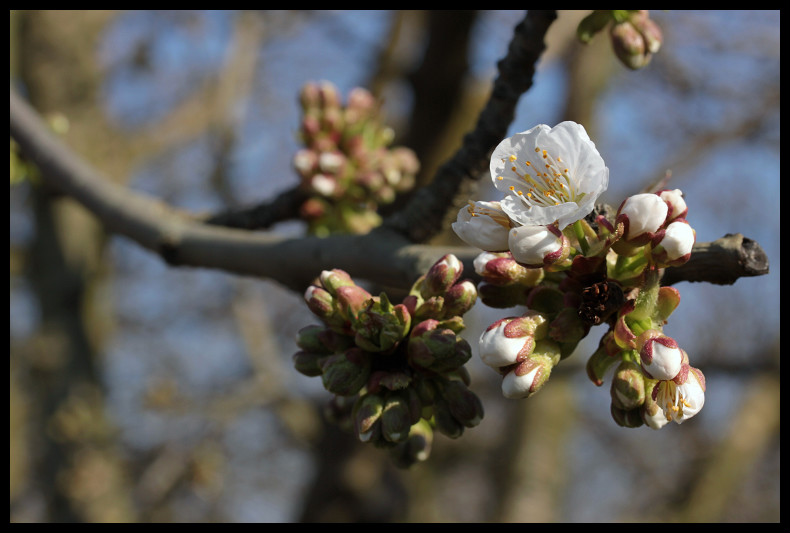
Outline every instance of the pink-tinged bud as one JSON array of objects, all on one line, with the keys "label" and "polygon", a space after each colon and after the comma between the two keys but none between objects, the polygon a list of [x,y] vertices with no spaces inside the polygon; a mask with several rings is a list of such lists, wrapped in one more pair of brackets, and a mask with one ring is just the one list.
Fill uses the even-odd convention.
[{"label": "pink-tinged bud", "polygon": [[322,319],[326,319],[330,317],[335,313],[334,304],[334,299],[328,291],[320,287],[312,285],[305,290],[304,298],[308,307],[312,312]]},{"label": "pink-tinged bud", "polygon": [[474,305],[477,298],[477,290],[473,282],[465,280],[455,284],[446,291],[444,299],[444,317],[461,316],[471,309]]},{"label": "pink-tinged bud", "polygon": [[341,104],[340,93],[333,83],[323,80],[318,83],[318,93],[320,104],[323,108],[339,108]]},{"label": "pink-tinged bud", "polygon": [[519,363],[503,377],[502,386],[503,395],[507,398],[512,399],[528,398],[540,390],[548,380],[552,369],[560,359],[560,347],[552,341],[546,339],[537,342],[533,351],[527,358]]},{"label": "pink-tinged bud", "polygon": [[335,296],[337,288],[345,286],[354,286],[355,284],[348,273],[340,269],[334,269],[322,271],[314,285],[320,283],[324,288]]},{"label": "pink-tinged bud", "polygon": [[525,266],[535,268],[549,266],[567,258],[570,252],[569,241],[555,225],[547,226],[519,226],[509,230],[508,245],[514,259]]},{"label": "pink-tinged bud", "polygon": [[688,208],[684,200],[682,191],[678,188],[673,190],[663,190],[658,193],[661,199],[667,203],[668,207],[668,213],[666,222],[670,222],[678,218],[685,218],[688,212]]},{"label": "pink-tinged bud", "polygon": [[654,261],[660,266],[675,266],[685,263],[690,257],[693,246],[696,240],[696,232],[688,223],[685,219],[676,219],[663,230],[658,232],[653,240],[651,254]]},{"label": "pink-tinged bud", "polygon": [[615,54],[622,63],[629,68],[635,70],[644,67],[649,63],[652,56],[646,49],[646,44],[640,32],[628,21],[613,24],[610,30],[610,35],[613,49]]},{"label": "pink-tinged bud", "polygon": [[543,279],[545,272],[542,268],[527,268],[520,264],[515,260],[510,252],[495,253],[489,252],[483,252],[476,257],[473,263],[476,273],[482,277],[485,281],[497,285],[507,285],[516,283],[520,283],[526,286],[535,286]]},{"label": "pink-tinged bud", "polygon": [[631,22],[643,38],[646,51],[652,54],[657,53],[660,49],[663,41],[663,37],[661,29],[653,20],[649,18],[649,12],[646,10],[642,10],[631,16]]},{"label": "pink-tinged bud", "polygon": [[656,331],[649,331],[644,334],[639,336],[639,341],[647,334],[647,339],[644,343],[640,351],[640,356],[642,367],[647,375],[653,379],[664,380],[670,380],[676,377],[681,370],[683,359],[683,355],[675,340]]},{"label": "pink-tinged bud", "polygon": [[628,197],[621,205],[616,218],[617,223],[623,222],[625,226],[624,239],[635,244],[645,244],[650,241],[654,234],[663,224],[666,219],[669,207],[666,202],[662,200],[660,196],[652,193],[643,193]]},{"label": "pink-tinged bud", "polygon": [[328,356],[321,361],[322,375],[322,381],[326,390],[340,396],[348,396],[356,394],[366,383],[370,374],[371,363],[369,354],[358,348],[351,348],[342,353]]},{"label": "pink-tinged bud", "polygon": [[381,418],[384,408],[384,401],[380,394],[366,394],[355,403],[354,410],[354,420],[356,432],[360,441],[364,442],[377,441],[381,434]]},{"label": "pink-tinged bud", "polygon": [[308,82],[302,86],[299,95],[299,100],[304,112],[305,111],[310,108],[317,108],[320,104],[319,90],[318,85],[312,82]]},{"label": "pink-tinged bud", "polygon": [[299,214],[302,219],[309,221],[313,221],[319,219],[326,214],[328,210],[328,203],[322,199],[313,197],[315,198],[309,198],[299,207]]},{"label": "pink-tinged bud", "polygon": [[430,267],[425,277],[422,289],[422,296],[427,299],[433,296],[443,295],[459,278],[463,270],[463,264],[452,254],[447,254]]},{"label": "pink-tinged bud", "polygon": [[356,285],[350,286],[341,286],[336,289],[336,296],[337,308],[340,314],[348,320],[355,320],[360,312],[364,309],[366,304],[372,297],[366,290]]},{"label": "pink-tinged bud", "polygon": [[466,341],[457,335],[453,330],[442,327],[442,323],[435,320],[429,319],[423,321],[413,328],[408,344],[407,351],[409,364],[416,368],[430,369],[435,372],[446,372],[462,366],[471,358],[471,348]]},{"label": "pink-tinged bud", "polygon": [[630,362],[622,362],[618,367],[615,372],[610,391],[613,406],[623,410],[628,411],[641,407],[645,400],[645,385],[642,370],[637,364]]},{"label": "pink-tinged bud", "polygon": [[504,318],[490,325],[482,334],[479,341],[479,351],[482,361],[493,368],[498,368],[510,365],[524,360],[531,354],[534,348],[536,339],[541,339],[545,337],[548,331],[548,321],[546,315],[533,311],[528,311],[524,316]]},{"label": "pink-tinged bud", "polygon": [[454,380],[447,380],[441,388],[442,394],[447,403],[448,408],[453,417],[460,423],[466,427],[470,428],[478,425],[484,416],[482,403],[478,397],[471,391],[467,387],[464,383]]},{"label": "pink-tinged bud", "polygon": [[355,342],[359,347],[372,352],[387,352],[393,349],[408,333],[411,322],[411,317],[406,307],[402,304],[392,305],[387,297],[386,293],[382,293],[379,298],[369,298],[365,307],[352,322],[352,328],[355,332]]}]

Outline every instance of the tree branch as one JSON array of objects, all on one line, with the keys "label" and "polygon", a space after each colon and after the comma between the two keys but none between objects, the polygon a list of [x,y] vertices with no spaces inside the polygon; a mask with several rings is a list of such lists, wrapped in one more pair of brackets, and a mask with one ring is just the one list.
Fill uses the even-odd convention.
[{"label": "tree branch", "polygon": [[[477,281],[472,262],[480,251],[467,247],[446,247],[412,244],[405,236],[383,226],[365,235],[339,235],[326,238],[285,238],[270,234],[208,225],[160,201],[111,182],[73,152],[49,130],[40,117],[12,88],[10,92],[10,133],[27,157],[37,165],[46,184],[78,201],[98,218],[108,231],[123,235],[163,257],[169,264],[219,269],[238,274],[269,278],[300,292],[324,269],[341,268],[355,276],[392,287],[407,288],[434,262],[446,253],[453,253],[463,262],[466,276]],[[767,258],[759,244],[740,235],[733,235],[708,243],[696,243],[690,261],[683,266],[667,269],[664,278],[665,285],[683,281],[705,281],[721,284],[733,283],[739,277],[765,274],[768,270]]]}]

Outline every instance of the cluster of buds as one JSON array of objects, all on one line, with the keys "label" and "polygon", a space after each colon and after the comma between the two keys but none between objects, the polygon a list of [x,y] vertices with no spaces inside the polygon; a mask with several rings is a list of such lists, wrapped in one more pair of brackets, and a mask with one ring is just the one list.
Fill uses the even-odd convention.
[{"label": "cluster of buds", "polygon": [[335,85],[325,82],[304,84],[300,94],[300,103],[303,114],[300,135],[304,147],[295,154],[293,164],[300,177],[300,187],[309,196],[300,209],[302,218],[308,222],[311,233],[322,236],[335,232],[352,233],[365,233],[382,222],[377,210],[380,205],[391,203],[398,193],[411,190],[420,164],[412,150],[404,147],[390,147],[394,137],[393,130],[382,124],[380,107],[369,90],[357,87],[351,90],[344,106]]},{"label": "cluster of buds", "polygon": [[454,255],[445,255],[415,282],[409,294],[398,304],[392,304],[385,293],[373,296],[355,283],[347,273],[338,269],[323,272],[305,292],[306,304],[324,324],[308,326],[298,332],[296,342],[300,350],[293,357],[295,368],[302,374],[321,377],[325,389],[334,395],[328,412],[337,423],[354,431],[360,441],[389,449],[395,464],[405,467],[429,457],[434,429],[452,438],[460,437],[465,429],[476,426],[483,417],[482,403],[469,388],[470,376],[464,365],[472,356],[471,346],[459,334],[464,328],[462,315],[474,305],[478,295],[472,281],[460,279],[463,267]]},{"label": "cluster of buds", "polygon": [[617,364],[611,387],[611,414],[618,424],[625,427],[638,427],[644,424],[658,430],[672,420],[679,424],[697,414],[704,404],[705,378],[700,370],[690,366],[688,355],[675,340],[662,332],[663,326],[680,301],[680,294],[674,287],[660,287],[657,270],[650,270],[645,276],[645,282],[640,288],[632,290],[633,294],[618,311],[610,329],[602,338],[598,348],[587,362],[587,374],[596,385],[603,385],[603,376],[608,368]]},{"label": "cluster of buds", "polygon": [[473,263],[482,280],[478,288],[484,304],[498,309],[526,305],[526,313],[497,320],[479,338],[480,359],[502,375],[502,393],[507,398],[527,398],[543,387],[557,363],[573,354],[580,341],[587,336],[593,326],[605,325],[609,327],[587,364],[587,374],[596,385],[602,385],[605,372],[615,369],[611,390],[611,414],[618,424],[633,428],[644,424],[657,429],[672,421],[680,423],[697,414],[704,403],[705,380],[701,372],[689,365],[688,355],[662,329],[681,298],[677,289],[659,286],[662,270],[688,262],[697,235],[685,218],[689,210],[679,189],[629,196],[616,211],[593,203],[608,184],[608,169],[581,125],[565,122],[553,128],[541,125],[503,141],[493,152],[490,169],[494,186],[506,195],[501,201],[475,201],[460,210],[453,228],[463,241],[482,250]]},{"label": "cluster of buds", "polygon": [[627,67],[635,70],[644,67],[650,62],[652,55],[658,52],[663,42],[662,32],[657,24],[649,17],[649,10],[596,10],[581,21],[577,29],[577,35],[582,42],[588,43],[594,35],[608,26],[613,49],[618,59]]}]

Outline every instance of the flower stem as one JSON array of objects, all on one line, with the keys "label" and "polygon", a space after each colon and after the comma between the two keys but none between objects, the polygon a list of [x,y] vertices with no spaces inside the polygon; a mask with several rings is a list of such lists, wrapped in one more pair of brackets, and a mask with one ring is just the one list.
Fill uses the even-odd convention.
[{"label": "flower stem", "polygon": [[589,250],[589,244],[587,240],[581,220],[576,220],[573,225],[573,230],[581,249],[583,256],[587,254]]}]

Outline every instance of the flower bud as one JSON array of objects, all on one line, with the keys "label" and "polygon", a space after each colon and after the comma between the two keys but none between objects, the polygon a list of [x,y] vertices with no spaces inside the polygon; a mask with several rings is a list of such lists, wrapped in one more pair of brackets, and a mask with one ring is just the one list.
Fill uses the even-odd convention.
[{"label": "flower bud", "polygon": [[321,361],[322,381],[326,390],[340,396],[348,396],[356,394],[365,384],[369,377],[371,364],[369,355],[362,350],[354,347],[349,349],[342,353],[328,356]]},{"label": "flower bud", "polygon": [[295,341],[298,347],[306,351],[317,353],[327,354],[332,353],[332,350],[328,349],[324,341],[323,334],[328,331],[325,327],[316,325],[310,325],[300,329],[295,336]]},{"label": "flower bud", "polygon": [[483,407],[479,398],[471,391],[467,387],[463,382],[454,380],[447,380],[441,388],[442,394],[447,403],[448,408],[453,417],[460,423],[466,427],[471,428],[479,424],[483,417]]},{"label": "flower bud", "polygon": [[641,368],[635,363],[624,361],[618,367],[615,372],[610,391],[612,402],[612,406],[627,411],[633,410],[641,407],[645,400],[645,386],[644,379]]},{"label": "flower bud", "polygon": [[670,380],[676,377],[680,371],[683,361],[683,355],[675,340],[654,330],[650,330],[639,336],[636,341],[638,345],[645,339],[640,350],[641,366],[650,378],[661,380]]},{"label": "flower bud", "polygon": [[653,235],[662,225],[666,219],[669,207],[666,202],[662,200],[660,196],[652,193],[643,193],[628,197],[621,205],[617,215],[616,222],[623,222],[625,226],[624,240],[639,244],[645,244],[650,241]]},{"label": "flower bud", "polygon": [[555,225],[546,226],[519,226],[510,230],[508,240],[508,246],[515,260],[528,267],[537,268],[551,265],[567,258],[570,252],[569,241]]},{"label": "flower bud", "polygon": [[476,273],[482,277],[486,282],[498,285],[508,285],[516,283],[522,283],[529,286],[535,286],[543,277],[544,273],[543,269],[529,269],[517,263],[510,252],[499,253],[483,252],[476,257],[473,263]]},{"label": "flower bud", "polygon": [[645,47],[647,52],[654,54],[659,51],[663,41],[662,33],[660,28],[653,20],[649,18],[649,12],[646,10],[641,10],[631,16],[631,22],[640,34],[645,42]]},{"label": "flower bud", "polygon": [[433,439],[433,431],[429,423],[425,420],[419,420],[416,424],[412,425],[407,440],[390,449],[390,456],[397,467],[406,468],[419,461],[425,461],[430,455]]},{"label": "flower bud", "polygon": [[437,397],[437,400],[434,405],[434,421],[438,430],[443,434],[450,438],[454,439],[459,437],[464,433],[465,426],[453,416],[446,400],[441,397]]},{"label": "flower bud", "polygon": [[342,286],[336,289],[336,303],[338,311],[345,319],[351,321],[356,320],[358,315],[365,307],[367,303],[372,297],[364,288],[354,285]]},{"label": "flower bud", "polygon": [[317,168],[318,158],[319,157],[316,151],[309,149],[301,149],[294,155],[293,162],[294,167],[303,178],[307,178],[313,175]]},{"label": "flower bud", "polygon": [[535,346],[536,339],[542,339],[548,333],[548,321],[546,316],[541,313],[530,310],[521,317],[510,317],[502,319],[490,325],[482,334],[479,341],[479,351],[482,361],[487,365],[493,368],[498,368],[510,365],[524,360],[531,354]]},{"label": "flower bud", "polygon": [[350,275],[346,272],[340,269],[334,269],[330,270],[323,270],[319,276],[318,281],[322,287],[323,287],[333,295],[336,295],[336,292],[339,287],[348,286],[354,286],[355,284]]},{"label": "flower bud", "polygon": [[429,369],[435,372],[445,372],[461,366],[471,358],[471,348],[467,342],[459,336],[453,330],[441,327],[442,323],[433,319],[427,319],[418,324],[411,332],[408,344],[407,351],[409,364],[415,367]]},{"label": "flower bud", "polygon": [[510,220],[505,213],[501,210],[499,202],[492,202],[479,201],[470,203],[466,206],[460,209],[457,216],[457,221],[452,224],[452,228],[459,237],[469,245],[486,251],[499,252],[508,250],[508,239],[510,224]]},{"label": "flower bud", "polygon": [[386,398],[381,416],[381,429],[382,435],[388,442],[402,442],[408,437],[410,428],[412,424],[412,412],[408,403],[400,393],[396,392],[391,392]]},{"label": "flower bud", "polygon": [[651,254],[654,261],[660,266],[675,266],[685,263],[690,257],[696,238],[695,230],[691,227],[685,219],[675,219],[663,230],[659,231],[653,240]]},{"label": "flower bud", "polygon": [[446,291],[444,299],[444,307],[443,309],[445,317],[461,316],[471,309],[474,305],[477,298],[477,290],[473,282],[465,280],[455,284]]},{"label": "flower bud", "polygon": [[381,434],[381,418],[384,408],[384,401],[380,394],[366,394],[358,400],[354,407],[354,419],[356,432],[359,440],[363,442],[376,441]]},{"label": "flower bud", "polygon": [[292,357],[295,369],[302,374],[309,377],[314,377],[322,374],[322,363],[325,358],[329,357],[329,354],[323,353],[318,353],[306,351],[297,351]]},{"label": "flower bud", "polygon": [[359,347],[372,352],[386,352],[395,347],[408,333],[411,323],[411,316],[403,304],[392,305],[386,295],[382,293],[379,297],[369,299],[366,306],[352,322],[352,328],[355,332],[355,342]]},{"label": "flower bud", "polygon": [[610,35],[613,49],[615,54],[622,63],[629,68],[635,70],[644,67],[649,63],[652,56],[646,48],[646,44],[642,36],[634,25],[629,21],[614,23],[610,30]]},{"label": "flower bud", "polygon": [[311,285],[305,292],[304,297],[309,309],[320,318],[325,319],[331,318],[335,314],[334,299],[330,293],[321,287]]},{"label": "flower bud", "polygon": [[644,422],[641,413],[640,409],[627,410],[621,409],[615,406],[614,401],[609,408],[613,419],[619,426],[629,428],[634,428],[642,426]]},{"label": "flower bud", "polygon": [[463,264],[452,254],[447,254],[430,267],[425,277],[422,288],[422,296],[427,299],[433,296],[443,295],[459,278],[463,270]]},{"label": "flower bud", "polygon": [[516,399],[527,398],[540,390],[548,380],[552,369],[560,359],[560,348],[555,342],[545,339],[536,342],[533,352],[504,376],[502,383],[502,391],[505,398]]},{"label": "flower bud", "polygon": [[663,190],[658,193],[661,199],[667,203],[668,207],[667,222],[670,222],[678,218],[685,218],[688,212],[688,208],[683,198],[683,193],[679,188],[674,190]]}]

